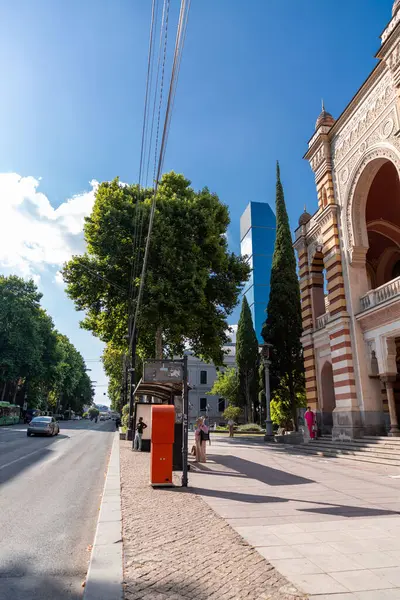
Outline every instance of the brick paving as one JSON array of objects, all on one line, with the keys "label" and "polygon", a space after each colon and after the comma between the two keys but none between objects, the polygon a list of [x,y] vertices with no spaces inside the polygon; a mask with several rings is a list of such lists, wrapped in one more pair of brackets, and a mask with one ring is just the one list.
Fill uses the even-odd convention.
[{"label": "brick paving", "polygon": [[153,489],[149,486],[149,453],[132,453],[130,442],[121,442],[121,497],[123,524],[124,558],[124,580],[125,600],[296,600],[306,598],[291,584],[266,560],[189,488]]}]

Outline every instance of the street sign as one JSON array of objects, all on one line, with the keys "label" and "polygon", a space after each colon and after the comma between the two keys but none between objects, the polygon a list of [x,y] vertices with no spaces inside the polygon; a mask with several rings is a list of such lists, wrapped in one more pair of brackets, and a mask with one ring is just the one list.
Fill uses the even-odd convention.
[{"label": "street sign", "polygon": [[28,406],[27,402],[25,401],[23,404],[23,411],[26,411]]},{"label": "street sign", "polygon": [[171,383],[183,381],[183,364],[179,361],[170,361],[151,361],[144,364],[143,378],[143,382],[147,383],[154,382],[169,382]]}]

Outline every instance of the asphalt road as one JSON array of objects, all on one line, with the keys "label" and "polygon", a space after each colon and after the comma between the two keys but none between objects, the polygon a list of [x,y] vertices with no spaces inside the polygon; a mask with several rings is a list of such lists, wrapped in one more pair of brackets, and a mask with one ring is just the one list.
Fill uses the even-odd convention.
[{"label": "asphalt road", "polygon": [[86,421],[60,423],[60,434],[51,438],[26,436],[26,426],[0,427],[0,600],[80,600],[83,595],[82,583],[85,579],[90,553],[88,548],[93,543],[106,470],[115,428],[114,420],[96,424]]}]

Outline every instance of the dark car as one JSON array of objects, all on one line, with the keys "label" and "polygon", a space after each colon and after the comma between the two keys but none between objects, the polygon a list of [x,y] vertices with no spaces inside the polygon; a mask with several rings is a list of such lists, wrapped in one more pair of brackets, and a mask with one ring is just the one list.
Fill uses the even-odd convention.
[{"label": "dark car", "polygon": [[33,418],[29,424],[27,430],[27,436],[36,435],[38,434],[51,436],[58,435],[60,430],[57,422],[54,417],[44,416],[39,416]]},{"label": "dark car", "polygon": [[28,409],[25,414],[24,419],[24,423],[30,423],[33,418],[41,415],[41,414],[40,410],[36,409]]}]

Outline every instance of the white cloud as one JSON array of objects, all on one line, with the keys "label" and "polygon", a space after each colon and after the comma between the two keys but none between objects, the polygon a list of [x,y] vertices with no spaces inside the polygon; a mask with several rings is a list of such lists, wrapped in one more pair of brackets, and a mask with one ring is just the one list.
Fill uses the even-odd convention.
[{"label": "white cloud", "polygon": [[[97,181],[90,181],[90,190],[76,195],[67,200],[55,209],[45,194],[38,191],[40,180],[30,176],[24,177],[16,173],[0,173],[0,265],[26,277],[40,278],[40,273],[49,267],[59,267],[74,254],[82,253],[84,249],[83,232],[84,217],[90,214],[94,203],[94,195],[98,185]],[[56,282],[61,284],[61,274],[56,273]]]},{"label": "white cloud", "polygon": [[237,332],[238,324],[234,324],[229,326],[232,331],[228,331],[227,334],[230,338],[232,343],[236,343],[236,336]]},{"label": "white cloud", "polygon": [[57,271],[54,278],[54,282],[63,287],[65,285],[64,282],[63,277],[61,271]]}]

